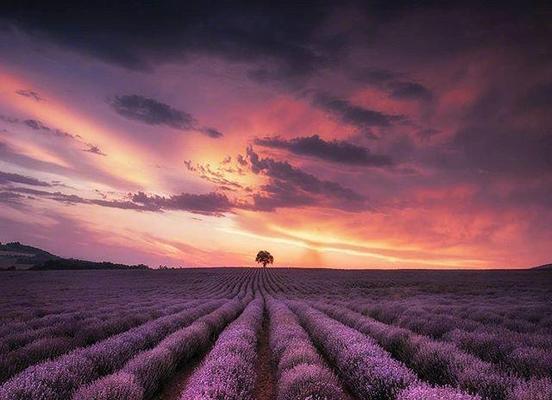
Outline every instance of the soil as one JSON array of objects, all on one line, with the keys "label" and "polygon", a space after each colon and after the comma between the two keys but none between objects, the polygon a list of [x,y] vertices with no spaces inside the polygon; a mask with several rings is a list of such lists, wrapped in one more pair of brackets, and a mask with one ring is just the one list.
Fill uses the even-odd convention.
[{"label": "soil", "polygon": [[256,368],[257,374],[257,380],[254,393],[255,400],[272,400],[276,398],[276,388],[274,376],[274,372],[272,359],[272,355],[269,344],[269,328],[268,315],[265,309],[263,321],[259,337],[257,353],[258,355]]},{"label": "soil", "polygon": [[169,381],[164,384],[161,390],[152,400],[178,400],[180,395],[184,390],[191,375],[197,369],[206,353],[196,356],[187,362],[179,368]]}]

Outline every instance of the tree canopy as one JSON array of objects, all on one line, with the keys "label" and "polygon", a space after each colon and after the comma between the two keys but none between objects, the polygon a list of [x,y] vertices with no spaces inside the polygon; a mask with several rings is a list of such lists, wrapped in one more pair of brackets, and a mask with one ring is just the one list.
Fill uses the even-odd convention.
[{"label": "tree canopy", "polygon": [[263,265],[264,268],[268,264],[273,264],[274,260],[274,258],[269,252],[265,250],[262,250],[257,253],[256,259],[255,261]]}]

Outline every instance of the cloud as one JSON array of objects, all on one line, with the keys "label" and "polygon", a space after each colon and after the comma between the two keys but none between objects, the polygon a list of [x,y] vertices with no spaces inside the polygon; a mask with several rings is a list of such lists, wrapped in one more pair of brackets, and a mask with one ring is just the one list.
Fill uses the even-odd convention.
[{"label": "cloud", "polygon": [[389,85],[389,96],[394,99],[407,100],[420,100],[427,101],[431,100],[433,96],[431,91],[424,86],[418,83],[414,82],[394,82]]},{"label": "cloud", "polygon": [[[14,4],[4,8],[2,15],[4,22],[17,28],[115,65],[134,70],[149,71],[159,64],[177,59],[185,60],[192,54],[215,56],[231,61],[268,64],[252,68],[251,74],[267,79],[279,79],[294,76],[303,77],[315,71],[317,67],[334,59],[341,48],[338,33],[317,34],[321,24],[334,7],[320,3],[314,8],[308,4],[279,5],[266,3],[253,6],[227,3],[199,3],[183,5],[179,3],[165,2],[161,4],[142,4],[138,7],[131,7],[124,3],[106,6],[98,4],[67,7],[58,4],[48,8],[38,3],[31,12],[27,7]],[[81,27],[95,27],[81,31],[78,36],[74,32]]]},{"label": "cloud", "polygon": [[261,193],[257,192],[252,195],[253,203],[250,207],[252,210],[259,211],[273,211],[279,208],[293,208],[316,205],[317,201],[314,197],[307,195],[301,191],[297,190],[296,186],[289,182],[278,180],[274,180],[268,184],[260,186]]},{"label": "cloud", "polygon": [[98,155],[105,156],[107,155],[98,146],[84,141],[80,135],[76,135],[59,129],[52,128],[44,124],[41,120],[31,119],[22,120],[17,118],[0,115],[0,121],[7,122],[13,124],[21,124],[33,130],[43,134],[47,134],[59,138],[73,140],[85,146],[83,151]]},{"label": "cloud", "polygon": [[[86,204],[119,209],[154,212],[161,212],[169,210],[184,211],[197,214],[216,216],[221,216],[226,213],[230,213],[240,205],[234,203],[225,195],[217,192],[213,192],[202,194],[182,193],[173,195],[165,196],[150,194],[143,192],[129,193],[126,197],[117,199],[108,199],[105,195],[100,199],[87,198],[74,194],[69,194],[58,191],[53,192],[45,190],[40,190],[22,187],[9,187],[3,189],[2,193],[5,198],[19,198],[21,194],[39,197],[67,204]],[[22,181],[26,179],[19,177],[12,178],[12,182],[24,183],[32,185],[32,177],[30,182]]]},{"label": "cloud", "polygon": [[360,82],[367,83],[380,89],[386,92],[390,98],[397,100],[414,100],[429,101],[433,99],[433,92],[425,86],[417,82],[410,80],[402,74],[397,73],[393,71],[382,69],[372,69],[368,68],[351,72],[350,77],[354,80]]},{"label": "cloud", "polygon": [[7,123],[14,124],[20,122],[19,119],[12,117],[0,114],[0,121],[6,122]]},{"label": "cloud", "polygon": [[374,127],[388,127],[398,122],[403,122],[406,118],[401,115],[392,115],[358,106],[353,104],[347,100],[338,98],[327,94],[319,93],[313,97],[313,104],[317,107],[329,113],[344,123],[352,125],[362,129]]},{"label": "cloud", "polygon": [[336,182],[320,179],[295,167],[284,161],[278,161],[271,158],[261,158],[250,146],[247,150],[247,155],[251,165],[252,172],[256,174],[263,174],[269,178],[269,183],[260,188],[262,193],[254,194],[255,203],[263,205],[263,210],[267,209],[267,205],[271,204],[275,207],[279,204],[284,204],[288,207],[295,207],[299,205],[318,205],[341,209],[348,211],[366,209],[365,197],[351,189],[345,187]]},{"label": "cloud", "polygon": [[94,145],[88,144],[88,147],[82,150],[85,152],[91,153],[96,155],[105,156],[106,156],[106,154],[102,152],[100,148],[99,147]]},{"label": "cloud", "polygon": [[166,104],[153,99],[137,95],[121,95],[114,98],[110,103],[114,110],[119,114],[127,118],[140,121],[150,125],[165,125],[173,128],[183,130],[192,130],[196,124],[195,119],[188,113],[176,109]]},{"label": "cloud", "polygon": [[201,132],[212,138],[219,138],[223,136],[223,133],[213,128],[212,128],[206,127],[208,128],[200,128],[200,132]]},{"label": "cloud", "polygon": [[176,195],[172,195],[168,197],[153,195],[148,195],[142,192],[140,192],[132,196],[132,202],[143,205],[146,209],[155,210],[174,210],[187,211],[192,213],[208,215],[221,215],[232,211],[235,206],[226,195],[214,192],[203,194],[197,194],[183,193]]},{"label": "cloud", "polygon": [[209,163],[203,164],[199,163],[193,164],[191,160],[185,160],[184,164],[187,170],[195,174],[200,178],[212,183],[213,183],[226,190],[230,188],[234,190],[243,188],[241,184],[227,177],[235,173],[243,174],[243,170],[240,168],[235,169],[229,165],[230,161],[226,163],[224,161],[218,166],[213,169]]},{"label": "cloud", "polygon": [[20,206],[22,205],[21,200],[22,200],[24,196],[20,195],[20,194],[8,191],[0,191],[0,204],[6,204],[15,207]]},{"label": "cloud", "polygon": [[36,179],[36,178],[13,173],[9,173],[0,171],[0,184],[13,183],[17,183],[35,186],[47,187],[52,186],[50,183]]},{"label": "cloud", "polygon": [[391,158],[385,155],[372,154],[369,149],[344,141],[332,140],[334,141],[326,141],[317,135],[306,137],[299,137],[288,140],[283,139],[279,137],[268,137],[255,139],[255,144],[267,147],[283,149],[287,150],[295,154],[315,157],[322,160],[343,164],[350,165],[382,167],[394,165]]},{"label": "cloud", "polygon": [[248,165],[246,158],[243,155],[239,154],[237,156],[237,161],[240,166],[244,167]]},{"label": "cloud", "polygon": [[19,123],[24,125],[34,130],[39,131],[50,134],[57,137],[64,138],[74,139],[80,141],[81,139],[80,135],[75,135],[59,129],[55,129],[49,127],[39,120],[32,119],[20,120],[16,118],[11,118],[8,122],[15,123]]},{"label": "cloud", "polygon": [[213,128],[207,127],[200,127],[196,119],[189,113],[179,110],[157,100],[139,95],[120,95],[111,100],[110,104],[116,113],[128,119],[135,120],[151,125],[164,125],[179,130],[200,132],[212,138],[219,138],[223,136],[221,132]]},{"label": "cloud", "polygon": [[17,90],[16,93],[17,94],[21,96],[30,98],[38,102],[45,100],[36,92],[31,90],[25,89],[20,89],[22,90]]},{"label": "cloud", "polygon": [[[365,197],[357,192],[332,181],[321,179],[289,164],[288,162],[276,160],[272,158],[261,158],[250,146],[246,152],[246,157],[238,155],[235,159],[229,156],[225,157],[219,164],[212,167],[208,164],[193,163],[189,161],[184,162],[187,169],[199,177],[217,185],[219,190],[228,191],[234,195],[234,199],[222,202],[229,209],[241,209],[257,211],[272,211],[281,208],[323,207],[351,211],[360,211],[368,209]],[[245,187],[232,179],[236,174],[243,175],[247,172],[245,166],[252,173],[266,178],[265,182],[257,185]],[[153,204],[166,204],[155,197]],[[143,201],[144,206],[150,205],[148,201]]]},{"label": "cloud", "polygon": [[24,120],[23,123],[30,128],[36,130],[43,130],[50,131],[50,128],[49,128],[41,122],[37,120],[33,120],[29,119],[28,120]]},{"label": "cloud", "polygon": [[332,2],[296,2],[283,5],[265,2],[254,6],[241,2],[205,2],[183,5],[175,2],[150,3],[131,8],[127,3],[113,4],[77,2],[74,7],[66,7],[63,2],[48,4],[37,3],[32,8],[16,2],[3,7],[0,28],[17,30],[109,63],[132,70],[149,71],[162,64],[205,56],[221,58],[229,62],[247,63],[250,77],[258,81],[289,80],[304,83],[323,69],[342,67],[352,58],[357,59],[358,50],[368,50],[369,62],[360,59],[359,64],[384,64],[390,57],[395,63],[410,64],[413,60],[427,63],[447,61],[445,57],[474,49],[498,47],[520,51],[519,58],[532,52],[544,61],[548,44],[547,9],[543,6],[520,8],[518,2],[509,2],[500,6],[457,1],[447,2],[425,2],[414,7],[408,2],[367,2],[349,1],[339,5]]}]

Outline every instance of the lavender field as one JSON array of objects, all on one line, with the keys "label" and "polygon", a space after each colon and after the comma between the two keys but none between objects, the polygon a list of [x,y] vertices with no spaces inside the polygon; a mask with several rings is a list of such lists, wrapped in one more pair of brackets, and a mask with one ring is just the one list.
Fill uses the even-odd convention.
[{"label": "lavender field", "polygon": [[271,269],[196,269],[157,271],[56,271],[3,273],[0,282],[0,400],[132,400],[145,399],[168,400],[326,399],[469,400],[552,400],[552,274],[546,271],[506,272],[354,271]]}]

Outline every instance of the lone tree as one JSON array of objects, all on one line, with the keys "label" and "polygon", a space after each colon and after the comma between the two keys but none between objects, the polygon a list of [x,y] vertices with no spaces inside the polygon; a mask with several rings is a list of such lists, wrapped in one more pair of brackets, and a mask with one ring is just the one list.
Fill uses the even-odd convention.
[{"label": "lone tree", "polygon": [[262,263],[263,267],[266,267],[267,264],[273,264],[274,260],[274,258],[268,251],[262,250],[258,252],[258,253],[255,261],[258,263]]}]

